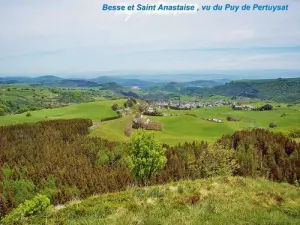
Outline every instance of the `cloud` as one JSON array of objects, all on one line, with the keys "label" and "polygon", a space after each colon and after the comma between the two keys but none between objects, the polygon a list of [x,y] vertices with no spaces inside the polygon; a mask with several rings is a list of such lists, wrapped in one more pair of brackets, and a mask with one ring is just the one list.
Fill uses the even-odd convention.
[{"label": "cloud", "polygon": [[[126,16],[100,10],[104,1],[98,0],[56,0],[50,1],[28,0],[26,1],[0,1],[0,74],[9,73],[32,73],[37,74],[65,72],[108,70],[120,70],[151,69],[156,68],[161,70],[180,69],[213,69],[217,68],[236,69],[242,69],[246,67],[293,69],[300,69],[299,60],[300,31],[300,2],[293,0],[285,0],[285,4],[290,4],[290,11],[274,13],[268,12],[201,12],[194,15],[166,16],[147,16],[142,14],[134,15],[125,23]],[[180,0],[176,2],[199,4],[239,4],[252,3],[252,0],[204,0],[200,1],[190,0]],[[284,4],[281,0],[261,0],[258,4]],[[110,0],[107,4],[125,3],[122,0]],[[126,3],[141,3],[141,1],[133,0]],[[155,1],[146,1],[142,3],[152,3]],[[259,56],[266,60],[258,60]]]}]

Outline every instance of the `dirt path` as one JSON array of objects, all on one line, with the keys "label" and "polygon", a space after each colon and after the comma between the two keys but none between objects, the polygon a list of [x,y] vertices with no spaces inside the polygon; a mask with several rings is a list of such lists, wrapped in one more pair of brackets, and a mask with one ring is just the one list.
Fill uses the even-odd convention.
[{"label": "dirt path", "polygon": [[93,124],[93,127],[92,125],[90,129],[93,130],[97,128],[103,124],[105,122],[97,122]]}]

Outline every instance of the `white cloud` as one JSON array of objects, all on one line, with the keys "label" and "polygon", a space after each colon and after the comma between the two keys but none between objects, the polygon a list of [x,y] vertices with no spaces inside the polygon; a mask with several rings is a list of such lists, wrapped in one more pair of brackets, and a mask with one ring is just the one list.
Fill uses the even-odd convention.
[{"label": "white cloud", "polygon": [[[55,0],[51,1],[29,0],[25,1],[0,1],[0,73],[54,73],[58,71],[75,72],[76,70],[87,71],[118,69],[151,69],[155,68],[165,70],[170,68],[183,69],[213,69],[217,68],[240,69],[247,67],[294,69],[300,69],[299,56],[286,55],[266,52],[267,56],[261,52],[257,52],[255,57],[246,53],[240,54],[230,52],[172,53],[163,52],[155,53],[148,50],[192,49],[213,47],[228,48],[236,47],[241,48],[260,46],[300,46],[300,2],[293,0],[260,0],[259,2],[250,0],[204,0],[200,1],[192,0],[181,0],[176,2],[199,4],[223,4],[228,3],[241,5],[246,3],[273,4],[290,4],[290,11],[273,13],[269,12],[200,12],[194,15],[166,16],[148,16],[141,14],[134,15],[125,23],[126,15],[118,15],[114,13],[101,11],[102,3],[112,4],[121,3],[151,3],[155,1],[136,1],[112,0],[108,1],[96,0]],[[266,61],[254,59],[259,56],[267,57]],[[140,51],[146,51],[143,55],[139,54]]]}]

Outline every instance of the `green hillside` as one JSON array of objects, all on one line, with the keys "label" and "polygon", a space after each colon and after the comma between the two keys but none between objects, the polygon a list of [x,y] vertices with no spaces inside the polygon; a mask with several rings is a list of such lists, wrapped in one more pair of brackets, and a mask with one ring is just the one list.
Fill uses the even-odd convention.
[{"label": "green hillside", "polygon": [[300,78],[286,78],[282,79],[280,78],[278,79],[254,80],[243,80],[233,81],[224,85],[217,86],[210,88],[196,88],[198,87],[187,88],[182,91],[185,93],[191,94],[212,95],[238,96],[253,98],[265,99],[272,100],[278,102],[289,102],[300,103]]},{"label": "green hillside", "polygon": [[36,111],[31,111],[31,116],[29,117],[26,116],[27,112],[22,114],[4,116],[0,117],[0,124],[3,125],[23,123],[31,122],[35,122],[43,120],[56,119],[60,119],[83,118],[89,118],[97,122],[104,118],[114,116],[117,114],[111,109],[112,104],[116,103],[117,104],[122,104],[125,100],[108,100],[106,101],[101,101],[86,103],[75,104],[68,106],[60,108],[49,109],[45,109]]},{"label": "green hillside", "polygon": [[[236,130],[256,128],[254,127],[269,129],[269,125],[272,121],[277,124],[277,128],[272,128],[272,131],[286,133],[289,131],[300,127],[300,106],[286,107],[288,106],[283,104],[271,111],[234,111],[230,106],[218,107],[213,107],[194,109],[189,111],[183,110],[170,110],[166,112],[170,115],[173,114],[173,116],[154,117],[149,117],[151,120],[161,122],[163,125],[163,131],[157,131],[157,138],[164,143],[172,144],[182,143],[186,141],[198,141],[205,140],[211,142],[216,140],[223,135],[232,133]],[[92,135],[116,141],[127,141],[131,139],[127,137],[124,134],[125,127],[130,123],[130,118],[127,117],[116,120],[106,122],[93,131]],[[224,123],[216,123],[203,120],[201,117],[221,119]],[[232,116],[241,120],[237,122],[230,122],[226,120],[227,116]]]},{"label": "green hillside", "polygon": [[78,200],[70,202],[63,206],[58,206],[47,211],[48,212],[38,217],[30,218],[26,224],[46,224],[50,225],[59,224],[85,225],[90,224],[188,224],[300,224],[300,192],[299,188],[285,183],[276,183],[261,179],[254,179],[238,177],[215,177],[215,178],[192,181],[184,181],[165,185],[142,188],[133,188],[123,192],[91,197],[85,200]]}]

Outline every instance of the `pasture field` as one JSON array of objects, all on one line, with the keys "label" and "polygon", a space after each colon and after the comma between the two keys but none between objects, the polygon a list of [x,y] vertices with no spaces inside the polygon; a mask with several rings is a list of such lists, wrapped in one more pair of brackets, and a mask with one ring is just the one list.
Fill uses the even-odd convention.
[{"label": "pasture field", "polygon": [[[172,145],[179,143],[204,140],[209,142],[213,142],[225,134],[230,134],[239,129],[263,128],[270,129],[268,125],[272,122],[278,124],[276,128],[271,129],[276,132],[286,132],[300,127],[300,105],[289,106],[285,104],[273,104],[276,110],[268,111],[234,111],[230,106],[210,107],[188,110],[163,110],[168,116],[158,117],[148,117],[154,121],[163,123],[163,131],[156,131],[157,139],[164,143]],[[21,114],[9,115],[0,117],[0,125],[6,125],[54,119],[89,118],[96,122],[98,122],[107,117],[115,116],[116,114],[110,107],[115,103],[121,105],[126,101],[124,100],[107,100],[76,104],[64,107],[52,109],[46,109],[35,111],[31,111],[31,117],[26,116],[27,112]],[[131,139],[125,136],[124,131],[126,127],[130,125],[133,115],[129,116],[125,116],[119,119],[104,122],[91,131],[91,136],[95,136],[114,141],[128,141]],[[201,119],[204,118],[220,119],[224,123],[216,123]],[[237,122],[230,122],[226,120],[227,115],[241,120]],[[262,102],[255,102],[251,105],[262,105]]]},{"label": "pasture field", "polygon": [[[244,129],[259,128],[271,129],[276,132],[286,132],[300,127],[300,107],[298,106],[288,107],[282,104],[282,105],[275,107],[275,110],[269,111],[233,111],[230,106],[212,107],[202,108],[191,110],[167,110],[166,112],[170,116],[158,117],[149,117],[151,120],[163,123],[163,131],[157,131],[156,136],[161,142],[173,145],[180,142],[191,141],[199,141],[203,140],[211,142],[215,141],[223,135],[232,133],[236,130]],[[130,117],[124,117],[120,119],[106,122],[93,131],[91,135],[107,138],[107,139],[117,141],[126,141],[130,139],[124,135],[125,128],[130,121]],[[202,119],[201,117],[221,119],[224,123],[216,123],[208,121]],[[230,122],[226,120],[227,115],[241,120],[237,122]],[[271,121],[277,124],[277,128],[268,128]]]},{"label": "pasture field", "polygon": [[9,100],[14,100],[17,98],[28,100],[28,99],[33,101],[37,99],[41,100],[40,99],[40,97],[44,96],[45,97],[52,98],[56,97],[50,90],[50,88],[37,87],[33,87],[26,85],[20,85],[16,86],[1,86],[0,89],[0,96],[2,99]]},{"label": "pasture field", "polygon": [[112,104],[116,103],[117,104],[123,104],[124,100],[107,100],[105,101],[99,101],[87,103],[74,104],[69,106],[59,108],[49,109],[44,109],[36,111],[30,111],[31,115],[30,117],[25,116],[27,113],[4,116],[0,117],[0,125],[6,125],[22,123],[35,122],[43,120],[58,119],[84,118],[89,118],[96,122],[104,118],[114,116],[117,114],[111,109]]}]

